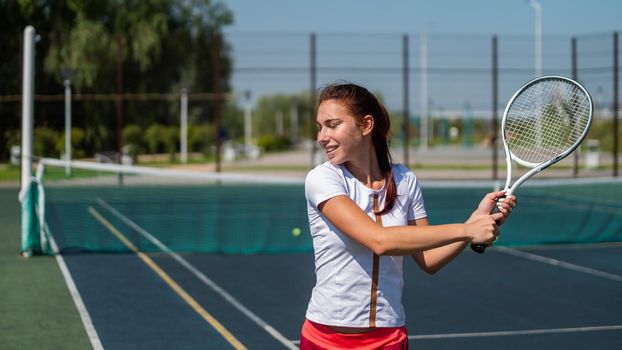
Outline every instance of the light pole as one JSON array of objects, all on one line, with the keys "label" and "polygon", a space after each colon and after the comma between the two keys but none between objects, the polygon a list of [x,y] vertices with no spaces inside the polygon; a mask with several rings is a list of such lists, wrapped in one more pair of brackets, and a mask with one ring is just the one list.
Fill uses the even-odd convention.
[{"label": "light pole", "polygon": [[180,159],[181,163],[187,163],[188,159],[188,144],[187,140],[188,132],[188,89],[185,84],[182,84],[180,95]]},{"label": "light pole", "polygon": [[530,0],[529,2],[530,6],[534,9],[535,15],[535,71],[536,77],[542,76],[542,8],[538,0]]},{"label": "light pole", "polygon": [[420,129],[420,149],[423,151],[427,151],[428,147],[428,140],[429,136],[428,131],[429,112],[428,105],[428,90],[427,61],[428,55],[427,48],[428,31],[427,29],[422,33],[420,47],[421,71],[421,79],[420,83],[421,85],[420,100],[421,104]]},{"label": "light pole", "polygon": [[62,69],[62,74],[64,77],[64,92],[65,114],[65,149],[64,160],[66,161],[65,168],[65,172],[67,176],[71,176],[71,169],[70,162],[72,159],[71,132],[72,122],[71,99],[71,81],[73,77],[74,71],[68,68]]},{"label": "light pole", "polygon": [[250,154],[252,146],[252,120],[251,91],[247,89],[244,93],[245,100],[244,109],[244,132],[245,148],[245,152],[247,156]]},{"label": "light pole", "polygon": [[65,172],[67,176],[71,175],[71,169],[70,162],[72,158],[71,139],[71,82],[69,78],[64,80],[65,92],[65,155],[65,159],[66,163],[65,168]]}]

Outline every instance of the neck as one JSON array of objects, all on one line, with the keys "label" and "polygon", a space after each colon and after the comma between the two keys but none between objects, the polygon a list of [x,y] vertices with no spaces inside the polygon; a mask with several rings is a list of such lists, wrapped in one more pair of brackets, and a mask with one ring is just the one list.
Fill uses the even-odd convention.
[{"label": "neck", "polygon": [[[344,164],[350,173],[358,180],[366,186],[373,189],[380,189],[384,184],[384,177],[380,170],[375,150],[372,146],[368,148],[371,150],[362,152],[360,156],[355,159]],[[361,148],[365,150],[365,147]]]}]

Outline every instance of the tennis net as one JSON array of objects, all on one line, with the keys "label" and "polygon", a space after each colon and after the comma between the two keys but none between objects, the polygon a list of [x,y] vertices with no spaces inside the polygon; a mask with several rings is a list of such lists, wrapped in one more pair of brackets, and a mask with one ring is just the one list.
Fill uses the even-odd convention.
[{"label": "tennis net", "polygon": [[[60,252],[112,252],[127,251],[127,247],[113,231],[119,231],[141,251],[161,251],[163,245],[172,251],[245,254],[312,251],[312,244],[308,225],[303,178],[293,178],[183,171],[74,161],[71,165],[71,176],[66,176],[66,161],[43,159],[39,161],[37,175],[39,205],[35,207],[40,223],[42,245],[50,235]],[[527,182],[516,193],[519,205],[503,228],[501,237],[497,244],[511,246],[569,243],[620,242],[622,238],[622,180],[607,179],[532,180]],[[468,183],[421,181],[427,210],[431,223],[438,224],[465,221],[485,193],[491,191],[494,184],[490,181]]]},{"label": "tennis net", "polygon": [[[583,178],[579,179],[533,179],[526,182],[513,193],[517,196],[518,205],[508,220],[501,228],[502,235],[496,245],[519,246],[549,244],[622,242],[622,179],[610,178]],[[431,223],[461,222],[469,215],[485,192],[498,187],[485,184],[457,182],[422,184],[427,209]]]},{"label": "tennis net", "polygon": [[128,248],[112,233],[116,230],[124,235],[141,251],[159,251],[156,241],[176,252],[259,253],[308,250],[310,243],[302,179],[168,170],[164,169],[83,162],[71,162],[71,176],[66,176],[65,161],[42,159],[39,163],[38,177],[45,204],[39,211],[45,218],[45,225],[61,252],[74,251],[124,251]]}]

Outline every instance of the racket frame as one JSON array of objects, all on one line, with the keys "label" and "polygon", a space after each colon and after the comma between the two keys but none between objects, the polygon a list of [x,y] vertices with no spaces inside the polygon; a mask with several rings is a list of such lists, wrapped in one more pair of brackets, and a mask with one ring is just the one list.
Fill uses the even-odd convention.
[{"label": "racket frame", "polygon": [[[592,99],[589,93],[581,84],[574,80],[563,76],[555,75],[546,75],[531,80],[523,85],[512,97],[506,106],[501,123],[501,133],[504,150],[506,157],[506,179],[504,189],[506,196],[512,195],[516,188],[528,179],[543,170],[565,158],[575,150],[576,150],[586,137],[591,125],[593,118],[593,110],[594,108]],[[589,102],[589,115],[587,124],[582,133],[577,139],[573,145],[560,154],[549,160],[544,162],[538,163],[529,162],[521,159],[512,153],[508,145],[506,137],[505,127],[507,115],[516,98],[526,89],[530,86],[542,80],[547,80],[549,79],[563,80],[575,85],[582,90]],[[511,185],[512,175],[512,160],[523,166],[532,169],[520,177]]]},{"label": "racket frame", "polygon": [[[593,119],[593,110],[594,108],[592,99],[589,93],[581,84],[574,80],[563,76],[555,75],[546,75],[530,80],[517,90],[508,102],[504,111],[501,123],[501,130],[502,140],[506,157],[506,179],[503,191],[505,191],[505,197],[511,196],[518,187],[524,182],[536,174],[563,159],[578,148],[587,135]],[[564,80],[580,88],[588,99],[590,109],[587,123],[581,135],[577,139],[573,145],[560,154],[547,161],[539,163],[529,162],[521,159],[512,153],[507,142],[505,130],[505,126],[508,113],[516,98],[526,89],[530,86],[542,80],[548,79],[553,79]],[[511,186],[513,160],[520,165],[531,168],[528,172],[519,177]],[[471,244],[471,248],[476,252],[482,254],[486,250],[486,245],[482,244]],[[494,207],[493,212],[498,211],[498,207]],[[503,198],[499,198],[497,202],[503,201]]]}]

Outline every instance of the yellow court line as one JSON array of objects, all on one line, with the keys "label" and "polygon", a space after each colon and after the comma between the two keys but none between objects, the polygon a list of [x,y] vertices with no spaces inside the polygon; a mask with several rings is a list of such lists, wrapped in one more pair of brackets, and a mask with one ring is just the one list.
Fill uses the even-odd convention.
[{"label": "yellow court line", "polygon": [[89,212],[116,237],[132,251],[157,274],[196,312],[202,317],[236,349],[243,350],[247,349],[243,344],[218,321],[209,313],[191,296],[164,271],[148,256],[142,252],[128,239],[92,207],[89,207]]}]

